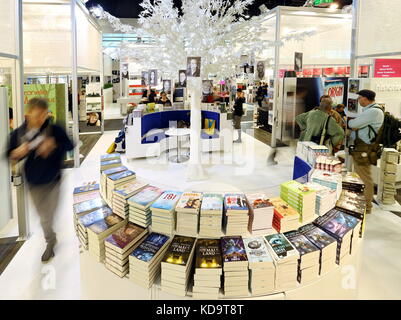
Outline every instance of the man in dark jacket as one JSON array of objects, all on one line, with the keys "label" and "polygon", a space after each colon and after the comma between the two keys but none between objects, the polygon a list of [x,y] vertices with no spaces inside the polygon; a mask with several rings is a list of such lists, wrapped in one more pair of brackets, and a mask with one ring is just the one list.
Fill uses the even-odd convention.
[{"label": "man in dark jacket", "polygon": [[242,142],[241,137],[241,124],[242,116],[244,115],[243,104],[245,101],[244,95],[242,91],[243,90],[239,88],[238,90],[237,88],[237,96],[235,100],[234,106],[233,117],[234,127],[238,132],[238,139],[233,142],[237,143],[241,143]]},{"label": "man in dark jacket", "polygon": [[12,132],[10,138],[8,150],[8,156],[12,161],[17,162],[25,159],[24,170],[26,181],[34,204],[38,213],[47,245],[46,249],[42,256],[42,261],[45,262],[51,259],[54,255],[54,247],[56,243],[56,235],[53,229],[53,225],[54,215],[57,209],[58,204],[61,176],[61,167],[66,151],[72,150],[74,147],[64,130],[60,127],[50,123],[48,116],[49,111],[47,100],[40,98],[34,98],[29,101],[26,116],[26,120],[23,125]]}]

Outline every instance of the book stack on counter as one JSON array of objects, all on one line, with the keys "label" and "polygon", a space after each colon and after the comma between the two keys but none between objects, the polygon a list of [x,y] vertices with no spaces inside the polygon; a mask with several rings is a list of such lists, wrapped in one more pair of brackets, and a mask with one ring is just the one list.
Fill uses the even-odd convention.
[{"label": "book stack on counter", "polygon": [[204,193],[201,206],[200,217],[199,235],[202,237],[221,237],[221,230],[223,211],[223,205],[224,199],[223,195],[215,193]]},{"label": "book stack on counter", "polygon": [[118,229],[105,239],[105,265],[107,269],[108,269],[117,275],[123,277],[128,274],[129,268],[129,256],[139,243],[142,238],[147,234],[147,229],[144,228],[131,223],[127,223],[126,225]]},{"label": "book stack on counter", "polygon": [[271,201],[273,203],[274,209],[273,221],[272,225],[275,230],[282,233],[293,230],[298,228],[299,224],[299,213],[294,209],[287,203],[280,198],[272,198]]},{"label": "book stack on counter", "polygon": [[276,269],[275,284],[275,291],[284,291],[291,288],[295,288],[297,284],[298,274],[298,260],[300,257],[299,253],[296,249],[291,243],[282,233],[278,234],[269,235],[265,236],[265,240],[267,244],[267,247],[273,257]]},{"label": "book stack on counter", "polygon": [[342,189],[358,193],[363,193],[365,188],[365,186],[363,182],[357,173],[351,172],[349,172],[342,176]]},{"label": "book stack on counter", "polygon": [[320,269],[320,251],[318,247],[313,244],[310,240],[301,233],[296,230],[295,231],[291,231],[284,234],[289,241],[290,241],[300,254],[300,258],[298,261],[298,283],[304,284],[316,279],[319,275]]},{"label": "book stack on counter", "polygon": [[145,288],[150,288],[160,273],[160,267],[161,261],[168,246],[171,238],[168,236],[156,233],[150,233],[145,239],[145,240],[138,245],[129,256],[129,279],[133,282]]},{"label": "book stack on counter", "polygon": [[195,253],[196,257],[195,265],[194,282],[192,290],[194,299],[218,299],[221,286],[222,262],[220,239],[198,239],[197,241]]},{"label": "book stack on counter", "polygon": [[178,202],[176,206],[177,217],[176,232],[181,235],[184,235],[192,237],[196,237],[198,233],[199,218],[199,214],[201,206],[202,198],[202,193],[194,192],[184,192]]},{"label": "book stack on counter", "polygon": [[129,217],[129,208],[128,199],[136,194],[148,185],[146,182],[134,180],[134,181],[128,183],[116,188],[113,192],[113,199],[112,206],[113,212],[125,219]]},{"label": "book stack on counter", "polygon": [[152,231],[170,235],[174,233],[176,222],[176,214],[175,209],[176,205],[182,194],[182,192],[174,191],[165,191],[150,207],[152,214],[151,223]]},{"label": "book stack on counter", "polygon": [[309,239],[312,243],[320,249],[319,264],[320,262],[319,275],[323,275],[326,274],[332,270],[337,266],[336,262],[337,248],[337,243],[336,239],[318,227],[313,224],[308,224],[299,228],[299,232]]},{"label": "book stack on counter", "polygon": [[395,197],[397,193],[396,183],[397,169],[399,162],[400,157],[400,153],[396,149],[390,148],[384,148],[381,156],[380,163],[379,181],[382,182],[378,184],[377,198],[380,202],[385,205],[392,205],[396,203]]},{"label": "book stack on counter", "polygon": [[331,189],[336,191],[337,199],[339,198],[342,190],[342,175],[338,173],[329,172],[320,170],[314,170],[311,176],[311,182],[314,182],[327,187]]},{"label": "book stack on counter", "polygon": [[94,182],[93,183],[74,188],[73,195],[73,203],[75,204],[86,201],[94,199],[100,197],[100,194],[99,185]]},{"label": "book stack on counter", "polygon": [[195,248],[196,238],[184,236],[175,235],[170,243],[161,263],[161,290],[168,293],[180,296],[185,296],[187,291],[192,269],[192,264]]},{"label": "book stack on counter", "polygon": [[335,207],[337,199],[337,195],[335,191],[329,188],[314,182],[309,182],[305,184],[305,186],[316,191],[316,199],[315,214],[319,216],[323,215]]},{"label": "book stack on counter", "polygon": [[226,194],[225,197],[224,203],[225,217],[226,235],[230,236],[237,235],[246,235],[248,230],[249,210],[248,206],[246,202],[246,198],[244,194],[239,193],[237,194]]},{"label": "book stack on counter", "polygon": [[124,166],[119,166],[109,169],[105,170],[101,172],[101,181],[100,185],[101,185],[100,191],[102,195],[103,198],[106,199],[108,198],[107,189],[107,178],[112,175],[123,172],[129,170]]},{"label": "book stack on counter", "polygon": [[346,213],[361,220],[362,222],[359,236],[362,237],[364,231],[366,215],[366,199],[363,193],[359,193],[346,190],[343,190],[339,199],[336,204],[336,209]]},{"label": "book stack on counter", "polygon": [[307,223],[311,222],[315,217],[316,191],[294,180],[281,184],[280,189],[280,197],[299,213],[300,217],[300,222],[304,223],[307,222]]},{"label": "book stack on counter", "polygon": [[248,261],[243,240],[241,236],[229,236],[227,237],[221,237],[221,243],[223,260],[224,282],[224,293],[226,297],[248,296],[249,291],[248,288],[249,277],[248,272]]},{"label": "book stack on counter", "polygon": [[121,155],[118,153],[112,153],[110,154],[105,154],[100,156],[100,161],[102,162],[114,160],[121,160]]},{"label": "book stack on counter", "polygon": [[324,231],[334,237],[337,241],[337,249],[336,262],[338,265],[342,265],[342,262],[347,261],[347,256],[351,253],[352,249],[352,240],[354,232],[358,239],[361,225],[361,220],[355,218],[335,209],[333,209],[327,213],[327,214],[316,219],[314,223],[316,225]]},{"label": "book stack on counter", "polygon": [[250,287],[252,295],[265,295],[274,292],[275,288],[275,266],[272,257],[267,248],[263,237],[255,237],[251,238],[247,238],[243,239],[249,263],[250,275]]},{"label": "book stack on counter", "polygon": [[136,177],[135,172],[134,172],[130,170],[127,170],[122,172],[111,175],[107,177],[106,187],[107,189],[107,195],[106,202],[111,206],[112,206],[113,200],[113,190],[127,183],[135,181]]},{"label": "book stack on counter", "polygon": [[89,200],[77,203],[73,205],[73,210],[74,214],[73,217],[74,227],[77,234],[78,234],[78,219],[86,214],[101,208],[107,205],[101,197],[99,195],[99,197]]},{"label": "book stack on counter", "polygon": [[[100,170],[101,172],[108,169],[120,166],[122,165],[120,155],[118,154],[113,154],[109,155],[102,155],[100,161]],[[115,157],[111,159],[102,158],[102,157],[111,156],[113,155]]]},{"label": "book stack on counter", "polygon": [[105,245],[104,240],[111,234],[115,231],[123,226],[127,222],[117,215],[113,213],[94,223],[87,227],[89,252],[95,256],[99,262],[103,262],[105,257]]},{"label": "book stack on counter", "polygon": [[249,218],[248,231],[254,235],[265,235],[275,233],[272,226],[274,211],[274,206],[270,198],[264,194],[258,194],[247,194],[246,196],[249,208]]},{"label": "book stack on counter", "polygon": [[164,191],[154,186],[148,186],[133,196],[128,199],[129,211],[129,221],[144,227],[147,227],[151,225],[151,212],[150,208],[151,204],[155,201],[162,195]]},{"label": "book stack on counter", "polygon": [[89,248],[88,243],[89,243],[88,239],[88,235],[87,228],[91,225],[98,221],[99,221],[112,214],[112,211],[110,207],[106,206],[86,214],[78,218],[78,237],[81,243],[86,250],[90,249]]}]

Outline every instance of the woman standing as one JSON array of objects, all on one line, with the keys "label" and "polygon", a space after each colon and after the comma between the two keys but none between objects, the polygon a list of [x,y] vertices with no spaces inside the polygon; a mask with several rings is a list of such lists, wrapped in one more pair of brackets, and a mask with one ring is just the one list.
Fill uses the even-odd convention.
[{"label": "woman standing", "polygon": [[245,101],[244,94],[241,88],[237,89],[237,95],[235,100],[234,107],[233,117],[234,127],[238,132],[238,139],[233,142],[235,143],[240,143],[242,142],[241,137],[241,124],[242,116],[244,115],[243,104]]}]

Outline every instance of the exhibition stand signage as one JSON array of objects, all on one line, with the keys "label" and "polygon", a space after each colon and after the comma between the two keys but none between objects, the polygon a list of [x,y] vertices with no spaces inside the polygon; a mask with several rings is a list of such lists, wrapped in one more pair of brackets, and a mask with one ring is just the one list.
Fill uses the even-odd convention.
[{"label": "exhibition stand signage", "polygon": [[375,59],[375,64],[374,77],[377,78],[390,78],[401,77],[401,59]]}]

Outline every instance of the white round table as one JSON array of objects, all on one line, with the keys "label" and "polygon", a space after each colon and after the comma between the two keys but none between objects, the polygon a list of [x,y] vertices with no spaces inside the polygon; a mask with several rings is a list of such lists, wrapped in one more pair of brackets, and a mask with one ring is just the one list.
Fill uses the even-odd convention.
[{"label": "white round table", "polygon": [[164,133],[168,136],[176,136],[177,138],[177,152],[176,156],[169,157],[169,160],[173,162],[180,163],[187,161],[189,157],[185,155],[180,155],[179,152],[180,150],[179,137],[184,136],[190,135],[190,129],[188,128],[170,128]]}]

